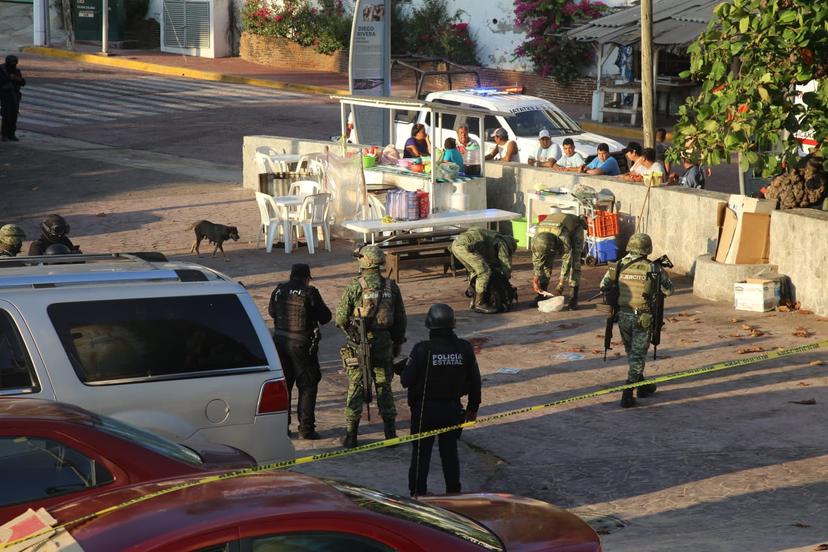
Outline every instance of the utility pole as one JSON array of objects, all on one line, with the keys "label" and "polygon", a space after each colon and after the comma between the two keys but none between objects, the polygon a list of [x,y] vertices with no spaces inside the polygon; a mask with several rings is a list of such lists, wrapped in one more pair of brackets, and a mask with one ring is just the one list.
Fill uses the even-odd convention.
[{"label": "utility pole", "polygon": [[109,14],[109,4],[108,0],[102,0],[102,11],[101,15],[102,19],[102,43],[101,55],[107,56],[109,55],[108,48]]},{"label": "utility pole", "polygon": [[642,115],[644,147],[652,148],[655,144],[654,101],[654,80],[652,30],[652,0],[641,0],[640,6],[641,10],[641,81]]}]

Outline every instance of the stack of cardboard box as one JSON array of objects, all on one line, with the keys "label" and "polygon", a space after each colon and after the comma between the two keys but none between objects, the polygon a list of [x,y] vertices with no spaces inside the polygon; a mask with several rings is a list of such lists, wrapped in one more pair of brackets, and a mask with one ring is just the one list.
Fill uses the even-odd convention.
[{"label": "stack of cardboard box", "polygon": [[719,225],[719,235],[718,244],[714,260],[726,264],[768,264],[770,237],[770,222],[771,212],[776,208],[776,200],[756,199],[734,194],[730,196],[727,204],[723,203],[719,205],[718,221]]}]

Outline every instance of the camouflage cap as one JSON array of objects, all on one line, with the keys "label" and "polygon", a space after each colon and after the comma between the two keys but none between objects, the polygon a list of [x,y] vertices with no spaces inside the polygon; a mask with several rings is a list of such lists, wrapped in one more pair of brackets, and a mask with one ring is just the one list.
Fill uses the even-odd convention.
[{"label": "camouflage cap", "polygon": [[640,255],[649,255],[653,251],[652,241],[649,235],[645,233],[637,233],[632,235],[627,244],[627,252]]},{"label": "camouflage cap", "polygon": [[381,248],[375,245],[366,245],[360,249],[357,256],[358,258],[358,265],[360,269],[367,269],[378,268],[385,264],[385,255]]}]

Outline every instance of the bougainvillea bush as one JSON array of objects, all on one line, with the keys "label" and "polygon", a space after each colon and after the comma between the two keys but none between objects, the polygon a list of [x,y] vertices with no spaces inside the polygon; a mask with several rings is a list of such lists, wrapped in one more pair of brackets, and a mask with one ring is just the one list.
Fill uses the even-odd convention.
[{"label": "bougainvillea bush", "polygon": [[458,64],[477,65],[476,44],[470,32],[468,23],[462,21],[463,11],[458,10],[450,14],[445,0],[424,0],[420,6],[412,9],[407,13],[399,9],[396,10],[396,16],[392,23],[396,28],[392,30],[393,37],[401,37],[397,40],[392,39],[392,47],[394,55],[408,53],[446,58]]},{"label": "bougainvillea bush", "polygon": [[580,73],[580,69],[593,59],[593,51],[590,45],[569,40],[564,35],[565,31],[599,17],[607,13],[608,7],[600,1],[580,0],[515,0],[515,24],[526,33],[526,40],[517,47],[514,53],[516,58],[526,58],[532,62],[537,73],[543,76],[550,76],[563,85],[570,84]]},{"label": "bougainvillea bush", "polygon": [[244,31],[260,35],[286,38],[306,47],[311,47],[317,52],[327,54],[348,48],[351,24],[351,16],[344,8],[342,0],[319,0],[319,7],[312,6],[308,0],[284,0],[281,6],[275,6],[268,0],[246,0],[242,9],[242,22]]}]

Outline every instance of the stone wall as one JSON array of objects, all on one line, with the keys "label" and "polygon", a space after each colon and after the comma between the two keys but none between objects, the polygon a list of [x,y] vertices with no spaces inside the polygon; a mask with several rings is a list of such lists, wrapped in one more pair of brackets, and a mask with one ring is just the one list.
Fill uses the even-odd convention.
[{"label": "stone wall", "polygon": [[240,41],[239,56],[245,60],[264,65],[284,68],[326,71],[344,73],[348,73],[348,51],[335,52],[331,54],[322,54],[284,38],[264,36],[243,32]]}]

